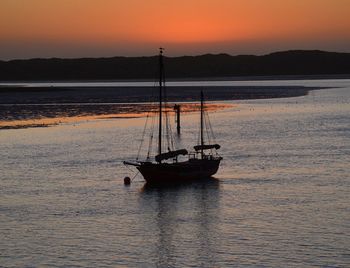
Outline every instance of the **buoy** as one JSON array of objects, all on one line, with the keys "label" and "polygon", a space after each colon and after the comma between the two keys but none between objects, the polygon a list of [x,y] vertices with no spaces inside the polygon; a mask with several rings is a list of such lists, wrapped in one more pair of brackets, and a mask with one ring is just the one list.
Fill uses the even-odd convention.
[{"label": "buoy", "polygon": [[126,185],[130,185],[131,181],[130,176],[129,178],[128,176],[124,178],[124,184]]}]

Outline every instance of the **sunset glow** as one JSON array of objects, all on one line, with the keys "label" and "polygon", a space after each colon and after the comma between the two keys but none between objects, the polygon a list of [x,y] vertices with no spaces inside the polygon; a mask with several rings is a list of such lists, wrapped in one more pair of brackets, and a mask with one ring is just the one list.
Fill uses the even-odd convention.
[{"label": "sunset glow", "polygon": [[350,0],[309,0],[305,1],[253,0],[248,1],[240,0],[201,0],[179,1],[143,0],[98,0],[2,0],[0,4],[0,59],[38,57],[64,57],[134,55],[155,55],[155,48],[162,45],[167,47],[170,55],[176,55],[225,52],[233,54],[248,53],[260,54],[282,49],[321,49],[337,51],[350,51],[350,21],[349,16]]}]

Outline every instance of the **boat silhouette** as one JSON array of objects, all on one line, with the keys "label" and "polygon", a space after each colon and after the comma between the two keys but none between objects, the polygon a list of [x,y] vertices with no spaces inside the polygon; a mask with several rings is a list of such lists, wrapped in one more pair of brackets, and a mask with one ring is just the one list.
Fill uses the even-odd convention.
[{"label": "boat silhouette", "polygon": [[[164,184],[191,181],[211,177],[217,172],[222,158],[217,152],[221,145],[214,143],[206,143],[204,139],[204,131],[212,131],[210,122],[205,111],[203,90],[201,91],[200,118],[200,136],[199,143],[193,147],[193,152],[189,152],[185,149],[170,149],[169,146],[167,151],[163,151],[162,145],[163,141],[163,115],[167,116],[166,108],[164,106],[164,95],[165,83],[163,57],[163,49],[160,47],[159,60],[159,92],[158,115],[158,142],[157,155],[155,155],[154,160],[150,157],[150,148],[145,161],[124,161],[125,165],[135,166],[148,184]],[[165,120],[165,130],[169,131],[168,120]],[[178,159],[185,156],[189,159],[182,161]],[[209,121],[209,126],[203,128]],[[165,137],[170,137],[168,132]]]}]

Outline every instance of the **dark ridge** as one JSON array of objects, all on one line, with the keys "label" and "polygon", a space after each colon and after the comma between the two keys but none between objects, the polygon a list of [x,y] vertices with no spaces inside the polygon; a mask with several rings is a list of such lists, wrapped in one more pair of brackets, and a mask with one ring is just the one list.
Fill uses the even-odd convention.
[{"label": "dark ridge", "polygon": [[[314,50],[293,50],[291,51],[277,52],[262,56],[246,55],[233,56],[226,54],[208,54],[197,56],[165,57],[166,75],[167,78],[197,78],[251,76],[274,76],[293,75],[297,76],[308,75],[350,75],[350,53],[345,53],[329,52]],[[109,80],[132,79],[152,79],[156,76],[158,60],[156,55],[149,57],[123,57],[101,58],[61,59],[58,58],[0,61],[0,81],[11,81],[84,80]]]}]

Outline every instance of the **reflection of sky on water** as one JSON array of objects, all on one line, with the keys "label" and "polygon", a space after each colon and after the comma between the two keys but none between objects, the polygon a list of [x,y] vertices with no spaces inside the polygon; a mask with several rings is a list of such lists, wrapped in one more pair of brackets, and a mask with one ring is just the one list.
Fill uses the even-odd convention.
[{"label": "reflection of sky on water", "polygon": [[[346,267],[348,263],[349,235],[349,145],[350,85],[346,88],[315,91],[308,96],[286,99],[238,101],[238,106],[210,113],[211,119],[224,160],[217,175],[218,182],[190,185],[165,189],[147,189],[139,175],[128,188],[122,184],[123,177],[135,173],[122,165],[122,161],[136,157],[145,118],[96,120],[74,124],[64,124],[49,128],[36,128],[1,130],[0,135],[0,204],[1,266],[107,266],[178,266],[215,267],[233,266],[297,267],[322,266]],[[198,113],[184,114],[180,142],[186,148],[191,148],[197,139]]]},{"label": "reflection of sky on water", "polygon": [[[156,104],[98,104],[91,103],[87,104],[57,104],[15,105],[0,105],[0,128],[14,128],[41,127],[56,125],[64,123],[76,123],[84,121],[89,121],[99,119],[119,119],[145,117],[148,115],[153,116],[158,107]],[[228,108],[233,106],[232,104],[224,103],[209,103],[205,105],[207,111],[214,111]],[[198,111],[199,107],[198,103],[181,103],[181,109],[182,113],[190,113]],[[168,112],[170,116],[174,115],[173,104],[169,104],[165,109],[164,107],[164,112]]]}]

